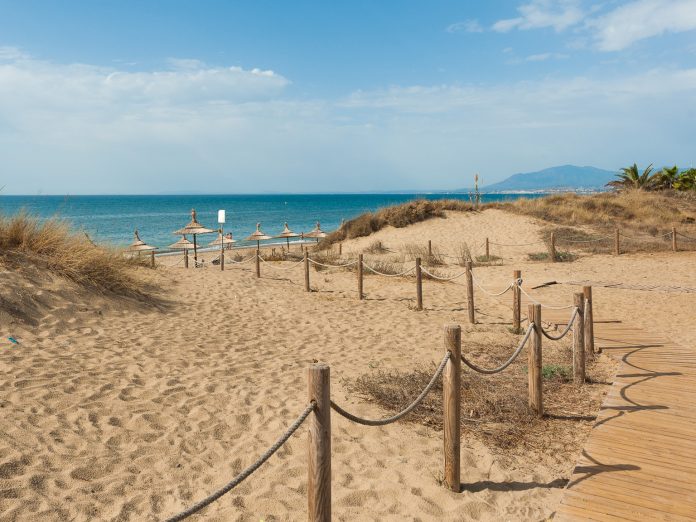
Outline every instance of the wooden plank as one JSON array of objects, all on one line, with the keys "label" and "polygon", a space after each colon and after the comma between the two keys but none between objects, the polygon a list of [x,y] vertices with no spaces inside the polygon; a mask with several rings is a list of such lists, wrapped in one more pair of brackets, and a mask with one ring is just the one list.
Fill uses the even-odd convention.
[{"label": "wooden plank", "polygon": [[663,520],[667,521],[696,520],[696,352],[647,332],[618,323],[595,323],[596,345],[609,355],[621,358],[621,365],[613,385],[606,397],[595,426],[591,432],[553,520]]}]

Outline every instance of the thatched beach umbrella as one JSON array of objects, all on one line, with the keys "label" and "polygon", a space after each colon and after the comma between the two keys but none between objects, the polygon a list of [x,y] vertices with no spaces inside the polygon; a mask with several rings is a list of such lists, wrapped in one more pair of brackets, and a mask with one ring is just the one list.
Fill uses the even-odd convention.
[{"label": "thatched beach umbrella", "polygon": [[220,246],[226,247],[227,245],[231,245],[237,241],[232,238],[231,232],[224,236],[219,232],[217,238],[213,241],[209,243],[209,246],[215,246],[222,247]]},{"label": "thatched beach umbrella", "polygon": [[257,241],[257,252],[260,247],[260,241],[265,240],[272,239],[272,237],[265,234],[260,230],[260,223],[256,223],[256,231],[246,238],[247,241]]},{"label": "thatched beach umbrella", "polygon": [[188,251],[194,247],[194,244],[187,239],[184,234],[181,239],[169,246],[170,249],[177,250],[184,250],[185,267],[188,268]]},{"label": "thatched beach umbrella", "polygon": [[153,246],[148,245],[140,239],[137,229],[134,232],[134,240],[132,244],[126,250],[133,253],[137,252],[139,257],[142,252],[149,251],[151,256],[151,265],[154,269],[155,265],[155,260],[154,251],[158,248]]},{"label": "thatched beach umbrella", "polygon": [[287,246],[289,252],[290,249],[289,240],[292,237],[298,237],[301,235],[297,233],[295,233],[289,229],[288,224],[286,221],[284,224],[284,230],[278,235],[274,237],[279,238],[285,238],[287,242]]},{"label": "thatched beach umbrella", "polygon": [[157,247],[151,246],[146,244],[139,236],[137,228],[134,232],[134,241],[127,249],[128,252],[135,252],[152,251],[157,249]]},{"label": "thatched beach umbrella", "polygon": [[320,226],[320,222],[317,221],[316,225],[314,229],[308,233],[303,235],[306,238],[316,238],[318,244],[320,238],[324,238],[328,235],[323,231],[321,230]]},{"label": "thatched beach umbrella", "polygon": [[198,222],[195,209],[191,209],[191,220],[185,227],[174,232],[174,234],[184,235],[187,234],[193,234],[193,240],[194,260],[197,261],[197,247],[196,236],[199,234],[203,234],[214,233],[215,231],[204,227]]}]

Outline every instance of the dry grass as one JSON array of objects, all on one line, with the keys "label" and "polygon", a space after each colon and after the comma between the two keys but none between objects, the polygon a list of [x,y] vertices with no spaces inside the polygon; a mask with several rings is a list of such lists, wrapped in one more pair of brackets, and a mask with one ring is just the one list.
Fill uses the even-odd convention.
[{"label": "dry grass", "polygon": [[385,247],[381,240],[376,240],[371,243],[364,251],[365,253],[374,254],[383,254],[389,252],[389,249]]},{"label": "dry grass", "polygon": [[322,240],[321,246],[324,248],[336,242],[354,238],[367,236],[387,226],[402,228],[412,224],[436,217],[445,218],[445,211],[451,210],[462,211],[474,211],[473,204],[458,200],[416,200],[411,202],[385,208],[373,213],[366,213],[344,223],[340,229],[330,234]]},{"label": "dry grass", "polygon": [[130,297],[140,297],[144,295],[143,282],[137,275],[134,269],[147,263],[146,259],[135,257],[125,257],[121,251],[96,245],[85,235],[71,232],[67,223],[54,219],[43,221],[36,217],[22,213],[10,218],[0,216],[0,254],[8,264],[13,264],[19,268],[25,263],[33,263],[80,285],[100,292]]},{"label": "dry grass", "polygon": [[420,258],[423,265],[430,267],[441,266],[445,264],[443,256],[437,246],[433,245],[430,253],[426,244],[410,243],[403,246],[403,251],[405,259],[413,261],[418,258]]},{"label": "dry grass", "polygon": [[658,193],[634,190],[602,193],[587,195],[569,193],[553,195],[541,198],[529,199],[524,198],[509,202],[487,205],[538,218],[551,223],[573,227],[588,225],[594,228],[610,230],[619,227],[628,230],[640,231],[653,235],[669,231],[672,225],[691,228],[696,221],[696,196],[680,193]]},{"label": "dry grass", "polygon": [[[589,384],[579,388],[569,381],[572,352],[568,343],[555,343],[554,349],[544,354],[545,359],[543,368],[545,409],[550,414],[540,419],[530,412],[527,403],[526,357],[520,357],[507,371],[491,376],[484,376],[463,368],[461,397],[462,411],[462,426],[465,436],[474,436],[502,455],[512,455],[530,452],[545,453],[566,452],[558,457],[570,459],[580,448],[598,410],[607,387],[605,383],[615,370],[615,364],[603,355],[596,362],[588,365]],[[406,407],[420,392],[431,378],[435,368],[435,364],[419,366],[408,372],[377,370],[346,383],[347,389],[392,414]],[[480,344],[467,340],[467,356],[478,364],[489,367],[495,366],[506,359],[513,350],[519,337],[514,337],[507,342]],[[431,393],[405,420],[439,429],[442,427],[442,384],[440,379]]]}]

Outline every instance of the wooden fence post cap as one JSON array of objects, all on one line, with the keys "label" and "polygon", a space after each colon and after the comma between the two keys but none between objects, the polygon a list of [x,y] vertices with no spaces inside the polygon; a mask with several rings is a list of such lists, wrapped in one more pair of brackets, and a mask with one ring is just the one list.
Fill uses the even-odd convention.
[{"label": "wooden fence post cap", "polygon": [[327,363],[320,362],[318,363],[313,363],[308,366],[308,370],[311,371],[323,371],[331,369]]}]

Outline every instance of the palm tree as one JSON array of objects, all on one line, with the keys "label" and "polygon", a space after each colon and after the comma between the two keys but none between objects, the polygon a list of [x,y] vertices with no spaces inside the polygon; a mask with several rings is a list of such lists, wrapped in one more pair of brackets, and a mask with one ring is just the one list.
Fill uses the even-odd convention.
[{"label": "palm tree", "polygon": [[672,168],[664,167],[660,172],[656,174],[656,183],[659,188],[669,189],[673,189],[680,175],[678,167],[675,164]]},{"label": "palm tree", "polygon": [[678,178],[674,181],[674,188],[681,191],[692,190],[696,189],[696,168],[691,168],[679,174]]},{"label": "palm tree", "polygon": [[618,179],[608,183],[605,185],[621,189],[631,188],[633,189],[648,190],[652,188],[655,182],[655,175],[652,174],[652,163],[644,170],[642,174],[639,172],[636,162],[632,166],[628,167],[622,168],[620,173],[617,174]]}]

